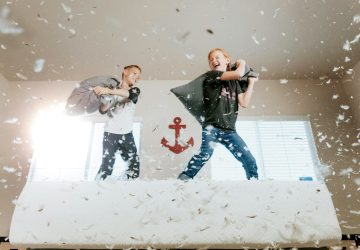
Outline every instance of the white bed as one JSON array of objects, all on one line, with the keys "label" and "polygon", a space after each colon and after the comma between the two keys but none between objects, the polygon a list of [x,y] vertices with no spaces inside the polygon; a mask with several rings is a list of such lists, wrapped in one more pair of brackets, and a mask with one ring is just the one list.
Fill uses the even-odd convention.
[{"label": "white bed", "polygon": [[333,246],[339,244],[342,235],[330,195],[324,183],[318,182],[240,181],[217,182],[213,181],[192,181],[184,183],[177,180],[149,181],[138,181],[70,182],[35,182],[27,184],[16,203],[9,236],[12,245],[33,248],[143,248],[151,247],[158,248],[254,248],[277,247],[312,247]]}]

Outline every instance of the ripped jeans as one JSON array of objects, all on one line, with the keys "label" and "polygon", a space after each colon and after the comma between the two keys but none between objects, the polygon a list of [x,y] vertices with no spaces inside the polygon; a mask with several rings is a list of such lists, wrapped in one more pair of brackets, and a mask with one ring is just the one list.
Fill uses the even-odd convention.
[{"label": "ripped jeans", "polygon": [[139,156],[138,158],[137,150],[132,132],[123,135],[104,132],[103,141],[103,152],[102,163],[95,179],[96,180],[103,180],[107,178],[107,176],[111,175],[113,171],[113,167],[116,159],[115,153],[119,151],[122,158],[128,165],[128,169],[126,170],[126,174],[128,179],[135,179],[139,177],[140,169]]},{"label": "ripped jeans", "polygon": [[188,177],[193,178],[210,158],[212,156],[214,149],[214,143],[220,143],[226,147],[232,154],[237,160],[241,162],[246,174],[247,179],[254,178],[258,179],[257,166],[255,159],[247,147],[245,143],[238,134],[234,131],[226,131],[212,126],[208,126],[202,129],[202,143],[200,148],[200,152],[192,157],[184,171],[179,175],[185,175]]}]

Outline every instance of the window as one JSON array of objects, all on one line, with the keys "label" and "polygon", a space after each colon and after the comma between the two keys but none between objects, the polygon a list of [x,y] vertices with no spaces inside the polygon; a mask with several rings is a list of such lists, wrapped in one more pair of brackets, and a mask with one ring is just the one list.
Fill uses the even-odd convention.
[{"label": "window", "polygon": [[[309,121],[305,118],[296,119],[284,118],[285,119],[247,120],[238,120],[236,124],[236,128],[239,134],[247,145],[257,162],[259,175],[259,179],[292,180],[317,180],[316,169],[320,164],[318,159],[311,129]],[[240,163],[221,145],[217,143],[213,156],[210,161],[211,163],[211,171],[212,179],[221,180],[246,180],[245,173]]]},{"label": "window", "polygon": [[[79,118],[69,117],[54,113],[48,113],[42,115],[37,121],[34,127],[34,153],[30,168],[29,181],[91,181],[95,179],[95,176],[101,164],[102,154],[102,144],[104,123],[100,122],[79,120]],[[120,155],[117,153],[112,176],[120,179],[125,168],[125,164],[122,160]],[[133,131],[136,145],[139,152],[141,122],[134,122]]]}]

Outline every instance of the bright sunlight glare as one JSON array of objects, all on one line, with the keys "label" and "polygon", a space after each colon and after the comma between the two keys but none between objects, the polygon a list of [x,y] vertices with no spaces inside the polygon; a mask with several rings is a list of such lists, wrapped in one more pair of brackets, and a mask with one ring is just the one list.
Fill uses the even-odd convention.
[{"label": "bright sunlight glare", "polygon": [[34,122],[32,131],[34,144],[34,155],[31,168],[33,169],[32,175],[32,179],[39,180],[44,179],[48,180],[55,179],[61,179],[66,176],[71,172],[74,179],[82,179],[83,171],[82,172],[83,167],[86,163],[88,148],[90,142],[91,124],[80,120],[76,117],[70,117],[64,114],[62,106],[56,106],[40,112]]}]

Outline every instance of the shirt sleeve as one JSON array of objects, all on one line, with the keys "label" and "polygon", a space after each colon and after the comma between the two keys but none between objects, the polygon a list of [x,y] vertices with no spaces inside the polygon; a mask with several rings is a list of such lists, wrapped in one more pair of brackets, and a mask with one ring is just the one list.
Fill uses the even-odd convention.
[{"label": "shirt sleeve", "polygon": [[134,87],[130,89],[129,92],[129,98],[132,102],[136,104],[138,100],[138,98],[140,94],[140,89],[136,87]]},{"label": "shirt sleeve", "polygon": [[238,92],[237,94],[243,93],[246,92],[246,91],[248,87],[248,81],[239,80],[241,81],[236,81],[238,86],[237,87],[237,92]]}]

